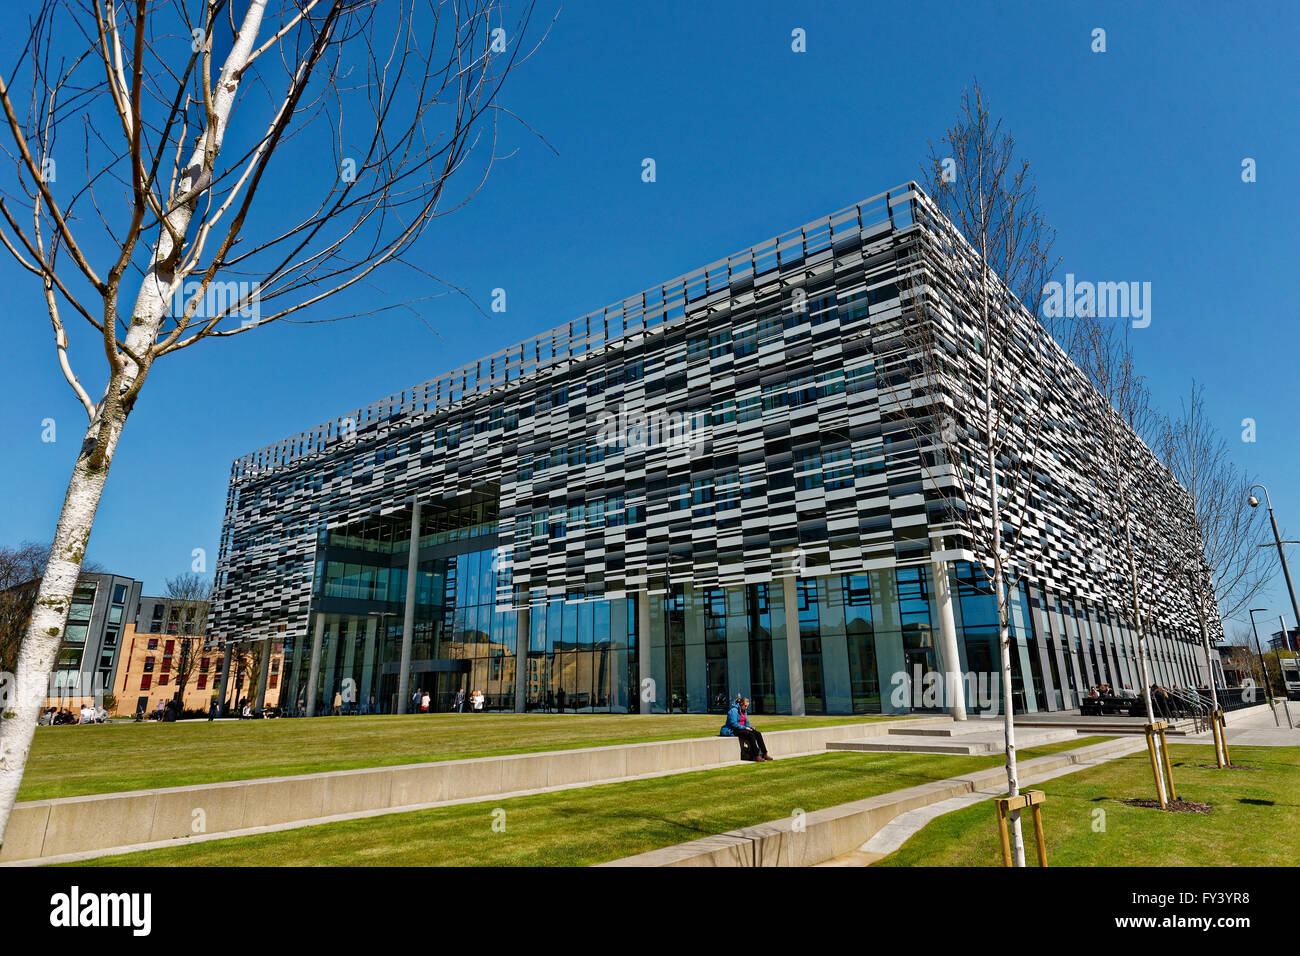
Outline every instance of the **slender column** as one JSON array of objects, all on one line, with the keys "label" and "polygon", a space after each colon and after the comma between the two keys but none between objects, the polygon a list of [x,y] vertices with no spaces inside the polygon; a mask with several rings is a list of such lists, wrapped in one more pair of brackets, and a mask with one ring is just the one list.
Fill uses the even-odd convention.
[{"label": "slender column", "polygon": [[357,692],[357,713],[373,714],[374,710],[370,706],[370,699],[373,695],[376,699],[375,704],[378,708],[378,696],[374,683],[374,666],[376,658],[375,647],[379,638],[379,625],[383,621],[385,637],[387,633],[387,616],[370,616],[367,621],[361,680]]},{"label": "slender column", "polygon": [[321,651],[325,622],[325,616],[319,609],[317,613],[306,694],[306,717],[315,717],[317,690],[317,685],[319,680]]},{"label": "slender column", "polygon": [[[640,681],[643,682],[651,676],[650,620],[649,591],[638,591],[636,595],[638,671]],[[638,702],[638,712],[644,714],[651,713],[652,702],[647,699],[640,686],[629,690],[636,695]]]},{"label": "slender column", "polygon": [[263,657],[260,669],[257,693],[254,711],[259,712],[263,711],[271,663],[273,641],[269,634],[263,642]]},{"label": "slender column", "polygon": [[222,715],[225,716],[226,700],[228,681],[231,665],[233,645],[230,641],[226,641],[224,646],[223,657],[223,663],[220,683],[218,697],[222,711]]},{"label": "slender column", "polygon": [[[349,703],[357,704],[356,712],[359,712],[360,690],[357,681],[356,655],[359,649],[364,653],[364,648],[360,625],[362,618],[349,615],[348,619],[348,637],[343,650],[343,664],[341,680],[337,689],[342,696],[356,698],[351,701],[343,700],[342,704],[345,711]],[[374,618],[368,616],[364,618],[366,631],[369,632],[374,627]],[[352,694],[343,695],[344,683],[350,679],[353,683]],[[340,633],[344,630],[341,625]],[[332,702],[332,692],[330,698]]]},{"label": "slender column", "polygon": [[408,711],[409,676],[414,628],[420,530],[421,502],[415,498],[412,505],[412,520],[410,536],[400,664],[398,679],[397,712],[402,715]]},{"label": "slender column", "polygon": [[515,712],[522,714],[526,712],[526,685],[528,652],[530,647],[530,607],[524,607],[518,611],[517,619],[515,684],[515,701],[514,706]]},{"label": "slender column", "polygon": [[802,651],[798,617],[796,580],[794,576],[788,576],[782,579],[784,611],[791,708],[790,713],[795,716],[804,716],[806,712],[802,660]]},{"label": "slender column", "polygon": [[931,568],[932,588],[938,618],[941,656],[944,675],[944,695],[947,700],[949,714],[954,720],[963,721],[967,719],[967,715],[954,616],[948,561],[941,559],[932,559]]}]

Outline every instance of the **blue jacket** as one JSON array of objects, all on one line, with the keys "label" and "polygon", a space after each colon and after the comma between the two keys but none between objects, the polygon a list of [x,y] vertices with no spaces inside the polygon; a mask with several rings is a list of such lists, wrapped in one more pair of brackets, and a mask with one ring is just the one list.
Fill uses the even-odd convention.
[{"label": "blue jacket", "polygon": [[736,731],[742,727],[752,729],[752,725],[748,721],[748,715],[746,715],[746,723],[742,725],[740,721],[740,714],[739,707],[733,704],[727,714],[726,721],[720,730],[720,736],[736,736]]}]

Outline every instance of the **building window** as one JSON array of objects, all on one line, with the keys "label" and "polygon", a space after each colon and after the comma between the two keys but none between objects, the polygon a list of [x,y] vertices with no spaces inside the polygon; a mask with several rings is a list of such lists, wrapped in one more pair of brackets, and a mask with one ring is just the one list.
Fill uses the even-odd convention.
[{"label": "building window", "polygon": [[797,601],[799,636],[802,655],[806,714],[825,714],[825,705],[822,670],[822,645],[820,623],[819,590],[817,579],[801,579],[797,586]]},{"label": "building window", "polygon": [[152,674],[146,673],[141,677],[140,684],[140,689],[142,691],[151,689],[152,679]]}]

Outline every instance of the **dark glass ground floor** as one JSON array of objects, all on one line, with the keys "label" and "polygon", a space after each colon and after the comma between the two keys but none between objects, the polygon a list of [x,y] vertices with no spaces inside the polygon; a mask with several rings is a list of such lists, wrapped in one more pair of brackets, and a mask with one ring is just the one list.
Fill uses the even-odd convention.
[{"label": "dark glass ground floor", "polygon": [[[554,598],[523,610],[497,605],[494,526],[485,522],[465,528],[455,541],[421,540],[404,694],[401,678],[407,588],[406,551],[367,550],[338,539],[322,552],[306,639],[286,645],[283,705],[292,713],[332,714],[337,694],[343,714],[394,713],[421,709],[426,692],[435,713],[454,709],[458,691],[483,693],[485,711],[721,713],[738,693],[751,698],[753,713],[880,714],[944,709],[944,701],[926,693],[927,676],[947,669],[959,671],[968,710],[985,712],[1001,710],[995,603],[979,570],[960,562],[791,579],[727,588],[676,586],[664,593],[606,599]],[[1013,705],[1019,713],[1070,708],[1093,686],[1140,689],[1135,640],[1106,607],[1046,593],[1023,581],[1014,588],[1011,614]],[[1158,627],[1147,641],[1151,683],[1192,688],[1208,680],[1203,654],[1189,636]],[[943,658],[940,601],[951,606],[958,660],[954,669]],[[934,593],[934,574],[948,577],[947,595]]]}]

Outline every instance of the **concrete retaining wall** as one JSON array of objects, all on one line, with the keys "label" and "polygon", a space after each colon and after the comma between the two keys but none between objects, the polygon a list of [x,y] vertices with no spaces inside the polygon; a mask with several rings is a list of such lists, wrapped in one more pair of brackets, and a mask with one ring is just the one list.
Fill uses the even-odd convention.
[{"label": "concrete retaining wall", "polygon": [[[708,737],[638,744],[448,761],[23,802],[15,806],[0,853],[0,862],[13,862],[95,851],[280,824],[303,823],[337,815],[518,794],[717,766],[739,761],[739,747],[736,738]],[[776,757],[824,750],[827,741],[888,733],[899,721],[879,721],[765,733],[770,753]],[[948,721],[947,717],[906,721],[910,726]]]},{"label": "concrete retaining wall", "polygon": [[[1002,788],[1005,793],[1005,769],[998,767],[843,804],[807,814],[799,821],[803,831],[796,830],[793,816],[613,861],[602,866],[658,867],[667,866],[811,866],[857,849],[897,816],[908,811],[981,790]],[[1145,745],[1123,738],[1022,762],[1019,768],[1023,776],[1050,771]]]}]

